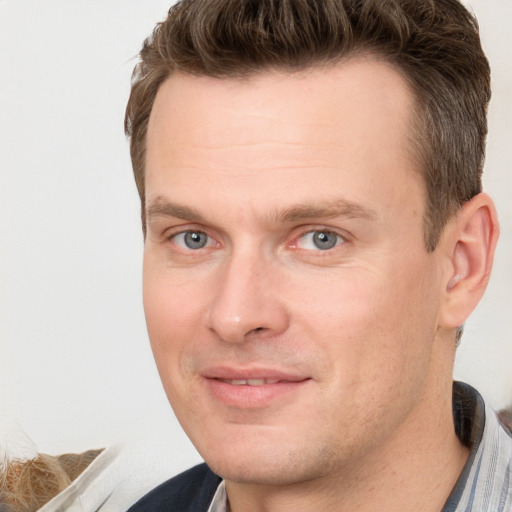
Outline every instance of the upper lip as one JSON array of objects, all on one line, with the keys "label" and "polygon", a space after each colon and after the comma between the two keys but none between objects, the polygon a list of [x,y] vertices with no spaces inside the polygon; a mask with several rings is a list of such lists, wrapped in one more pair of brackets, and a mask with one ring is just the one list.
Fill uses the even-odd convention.
[{"label": "upper lip", "polygon": [[268,379],[291,382],[300,382],[308,379],[309,377],[295,372],[285,371],[277,369],[258,367],[246,368],[242,368],[223,366],[217,366],[208,368],[201,372],[204,377],[209,379],[230,380]]}]

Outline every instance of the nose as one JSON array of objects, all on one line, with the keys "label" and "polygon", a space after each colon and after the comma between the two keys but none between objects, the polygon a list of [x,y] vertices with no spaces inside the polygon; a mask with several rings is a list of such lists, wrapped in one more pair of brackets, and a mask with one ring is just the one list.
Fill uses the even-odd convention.
[{"label": "nose", "polygon": [[226,262],[222,272],[217,276],[216,285],[209,308],[207,317],[208,327],[223,341],[233,343],[240,343],[257,334],[260,337],[269,338],[279,335],[287,329],[289,322],[289,318],[286,306],[279,291],[279,272],[271,262],[266,262],[261,255],[247,255],[233,256]]}]

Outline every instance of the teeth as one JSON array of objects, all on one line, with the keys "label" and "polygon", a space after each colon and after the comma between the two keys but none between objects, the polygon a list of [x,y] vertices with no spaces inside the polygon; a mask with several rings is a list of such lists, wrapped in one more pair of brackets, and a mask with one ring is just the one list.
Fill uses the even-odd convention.
[{"label": "teeth", "polygon": [[223,382],[236,386],[248,385],[251,386],[259,386],[278,383],[279,379],[236,379],[230,380],[226,379],[222,379]]},{"label": "teeth", "polygon": [[265,384],[265,380],[263,379],[249,379],[248,378],[247,383],[249,386],[260,386]]}]

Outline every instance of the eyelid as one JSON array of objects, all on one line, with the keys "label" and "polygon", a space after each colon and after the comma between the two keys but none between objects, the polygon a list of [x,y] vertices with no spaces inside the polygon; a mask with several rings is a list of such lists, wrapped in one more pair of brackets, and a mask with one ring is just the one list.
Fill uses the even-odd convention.
[{"label": "eyelid", "polygon": [[209,230],[202,226],[197,224],[191,223],[184,223],[182,224],[178,224],[171,226],[167,227],[163,231],[162,236],[167,239],[171,239],[177,235],[189,232],[193,232],[204,233],[211,237]]},{"label": "eyelid", "polygon": [[[302,228],[301,231],[294,236],[290,247],[294,249],[315,252],[322,252],[326,253],[334,250],[338,247],[345,244],[350,241],[350,235],[343,230],[325,226],[308,226]],[[315,233],[332,233],[340,239],[332,248],[325,249],[317,248],[316,249],[312,248],[311,249],[305,248],[299,246],[299,241],[308,235],[312,235]]]},{"label": "eyelid", "polygon": [[[291,241],[286,244],[288,248],[306,251],[328,253],[349,242],[353,239],[352,235],[345,230],[335,227],[323,225],[304,225],[296,227],[291,237]],[[185,251],[196,252],[213,247],[219,247],[223,245],[219,236],[210,229],[200,225],[194,224],[186,224],[171,227],[165,230],[162,235],[163,242],[171,242],[179,249]],[[313,249],[308,249],[300,247],[298,243],[300,239],[316,232],[332,233],[341,239],[336,245],[329,249],[323,249],[319,248]],[[173,240],[180,235],[184,235],[191,232],[203,233],[208,237],[209,241],[205,247],[198,249],[192,249],[180,244],[176,244]]]},{"label": "eyelid", "polygon": [[[197,251],[211,247],[214,243],[214,239],[204,232],[193,230],[188,230],[183,232],[172,235],[172,239],[177,246],[184,250],[189,251]],[[199,234],[207,237],[205,245],[200,247],[195,248],[187,246],[186,241],[187,234],[192,233]]]},{"label": "eyelid", "polygon": [[[166,242],[170,242],[180,250],[189,252],[195,252],[217,246],[217,248],[220,244],[216,237],[211,234],[208,230],[201,226],[187,225],[180,225],[166,230],[164,234],[164,238]],[[176,243],[176,239],[181,235],[185,236],[188,233],[200,233],[205,235],[209,238],[207,243],[203,248],[194,249],[185,246],[184,243]]]}]

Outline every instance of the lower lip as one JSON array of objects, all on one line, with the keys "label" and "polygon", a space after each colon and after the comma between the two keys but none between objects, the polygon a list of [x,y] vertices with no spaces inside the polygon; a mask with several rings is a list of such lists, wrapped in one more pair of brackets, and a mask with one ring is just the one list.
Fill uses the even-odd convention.
[{"label": "lower lip", "polygon": [[299,381],[289,381],[263,385],[259,386],[241,385],[233,385],[217,379],[205,378],[205,381],[211,395],[217,400],[227,405],[239,408],[252,409],[260,408],[271,405],[280,399],[285,398],[289,400],[291,394],[303,389],[310,381],[310,379]]}]

